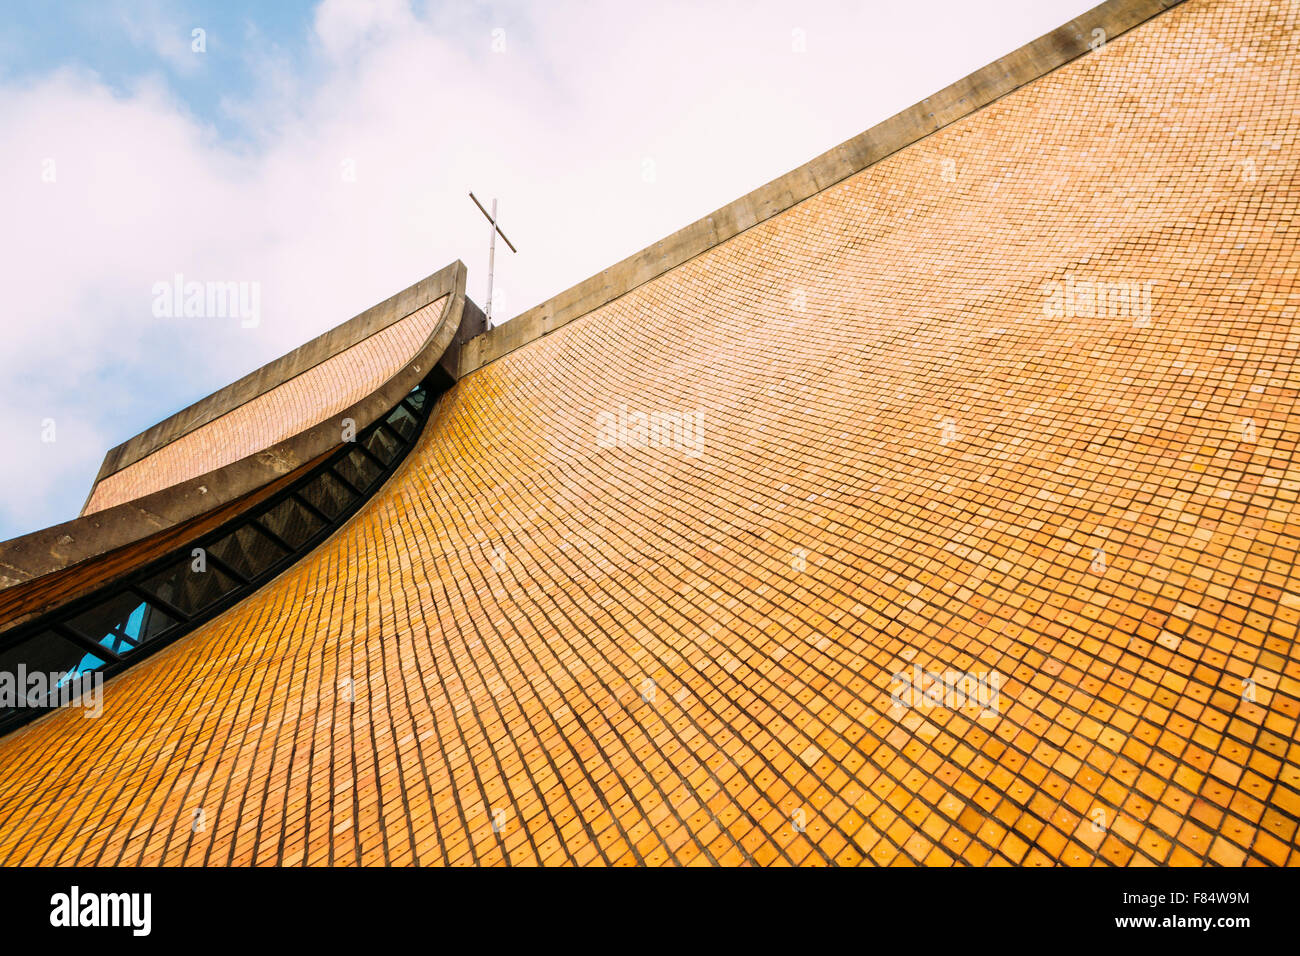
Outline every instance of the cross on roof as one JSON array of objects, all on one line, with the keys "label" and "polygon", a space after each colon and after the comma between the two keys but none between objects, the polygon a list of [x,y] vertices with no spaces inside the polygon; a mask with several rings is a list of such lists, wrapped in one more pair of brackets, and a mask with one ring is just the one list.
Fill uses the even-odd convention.
[{"label": "cross on roof", "polygon": [[488,288],[485,309],[487,328],[492,328],[493,283],[494,273],[495,244],[498,233],[513,252],[518,253],[516,249],[500,228],[497,221],[497,199],[492,199],[492,210],[490,214],[488,212],[471,191],[469,196],[491,224],[491,235],[489,251]]}]

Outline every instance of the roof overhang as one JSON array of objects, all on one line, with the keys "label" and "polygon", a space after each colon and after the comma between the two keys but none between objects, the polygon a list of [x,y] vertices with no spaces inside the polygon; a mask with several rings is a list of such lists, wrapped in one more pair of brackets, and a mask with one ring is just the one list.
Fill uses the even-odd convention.
[{"label": "roof overhang", "polygon": [[307,467],[340,446],[343,419],[351,419],[358,432],[387,412],[432,372],[450,384],[457,378],[459,346],[483,328],[482,313],[465,298],[466,268],[458,260],[324,334],[150,428],[107,453],[95,486],[111,475],[325,361],[444,296],[449,298],[436,327],[404,365],[378,388],[343,410],[287,438],[231,463],[151,493],[0,544],[0,630],[8,628],[107,583],[141,563],[229,519],[268,496]]}]

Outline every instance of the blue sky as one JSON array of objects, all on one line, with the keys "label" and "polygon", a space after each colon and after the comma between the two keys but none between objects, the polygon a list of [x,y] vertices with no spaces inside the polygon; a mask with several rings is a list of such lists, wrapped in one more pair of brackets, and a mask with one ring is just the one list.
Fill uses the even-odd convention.
[{"label": "blue sky", "polygon": [[[162,68],[173,90],[195,114],[214,124],[224,137],[240,138],[245,130],[221,110],[221,98],[248,96],[256,82],[244,51],[249,43],[258,42],[275,49],[303,68],[310,68],[309,44],[315,4],[306,0],[277,0],[271,3],[240,0],[224,3],[105,2],[101,0],[65,0],[56,4],[43,0],[12,0],[6,6],[0,81],[9,82],[37,78],[59,66],[73,64],[95,71],[109,88],[126,95],[138,79]],[[206,31],[206,56],[191,56],[194,28]]]},{"label": "blue sky", "polygon": [[[465,193],[500,197],[502,224],[520,251],[498,255],[496,314],[508,318],[824,151],[1087,9],[1091,0],[939,0],[927,4],[817,0],[457,3],[343,0],[253,2],[11,2],[0,27],[0,200],[9,228],[0,233],[0,293],[8,310],[0,370],[0,409],[18,435],[0,472],[0,540],[76,517],[106,449],[457,258],[467,263],[470,295],[481,303],[486,282],[486,226]],[[257,282],[262,306],[254,328],[230,318],[185,319],[154,314],[152,288],[180,273],[188,280]],[[205,50],[192,50],[193,30],[203,29]]]}]

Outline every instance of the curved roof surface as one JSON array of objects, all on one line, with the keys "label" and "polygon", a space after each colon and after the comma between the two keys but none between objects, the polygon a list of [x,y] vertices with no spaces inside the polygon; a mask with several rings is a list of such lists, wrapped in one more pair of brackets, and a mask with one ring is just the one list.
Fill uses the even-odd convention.
[{"label": "curved roof surface", "polygon": [[[1298,863],[1300,716],[1297,347],[1296,7],[1257,0],[1190,1],[460,380],[393,481],[317,552],[240,606],[108,684],[101,719],[60,711],[0,741],[0,863],[873,863],[877,864]],[[948,674],[975,702],[899,694],[916,671]]]}]

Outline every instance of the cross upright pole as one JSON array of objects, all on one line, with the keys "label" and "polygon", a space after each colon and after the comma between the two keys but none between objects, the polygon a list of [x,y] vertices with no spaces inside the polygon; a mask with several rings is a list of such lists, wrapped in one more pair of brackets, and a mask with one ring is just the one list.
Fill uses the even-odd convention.
[{"label": "cross upright pole", "polygon": [[497,214],[498,204],[496,199],[492,199],[492,212],[488,212],[471,191],[469,194],[471,198],[490,223],[490,234],[487,299],[485,306],[485,312],[488,329],[492,328],[492,318],[495,248],[496,236],[500,235],[512,252],[518,253],[516,249],[500,228],[497,221]]},{"label": "cross upright pole", "polygon": [[495,243],[498,230],[496,223],[498,204],[497,199],[493,198],[492,203],[490,238],[487,299],[486,306],[486,315],[487,327],[491,329],[492,315],[494,271]]}]

